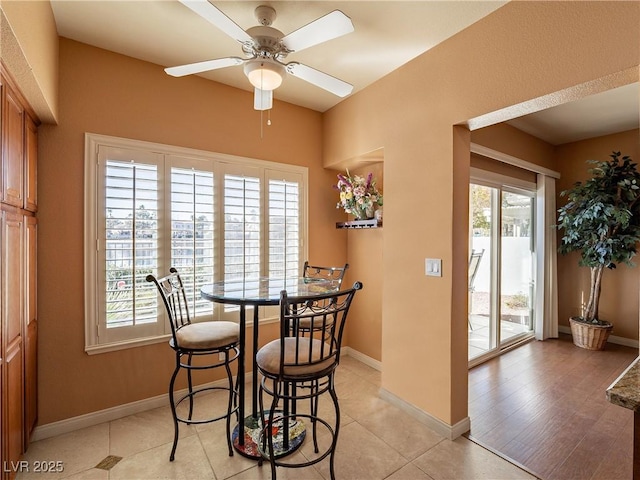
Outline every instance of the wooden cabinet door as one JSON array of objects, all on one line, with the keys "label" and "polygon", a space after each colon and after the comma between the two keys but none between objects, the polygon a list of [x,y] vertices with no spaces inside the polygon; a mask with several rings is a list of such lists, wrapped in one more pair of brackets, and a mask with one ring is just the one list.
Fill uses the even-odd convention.
[{"label": "wooden cabinet door", "polygon": [[37,296],[36,288],[37,284],[36,273],[37,269],[36,258],[37,236],[37,219],[32,216],[25,216],[25,267],[26,279],[25,284],[26,292],[25,296],[26,302],[26,319],[24,357],[25,407],[25,451],[28,447],[30,436],[36,424],[37,418]]},{"label": "wooden cabinet door", "polygon": [[4,92],[3,99],[3,128],[2,133],[3,137],[2,156],[2,202],[22,208],[23,204],[24,176],[24,108],[6,83],[3,87]]},{"label": "wooden cabinet door", "polygon": [[37,125],[28,114],[24,114],[25,119],[24,132],[25,137],[24,180],[24,209],[34,212],[37,210]]},{"label": "wooden cabinet door", "polygon": [[1,231],[2,239],[1,251],[2,250],[0,271],[2,300],[1,317],[2,315],[4,361],[2,394],[5,453],[4,460],[8,462],[19,460],[24,448],[24,427],[23,338],[22,334],[25,308],[24,297],[24,218],[21,214],[10,211],[2,211]]},{"label": "wooden cabinet door", "polygon": [[[21,339],[20,336],[15,343],[10,345],[7,350],[4,365],[4,381],[2,398],[4,405],[4,411],[5,415],[3,421],[5,430],[4,434],[5,448],[5,452],[4,459],[6,463],[5,466],[11,465],[11,461],[15,466],[20,459],[23,452],[23,433],[24,415],[23,404],[23,355]],[[13,477],[10,472],[10,477]]]}]

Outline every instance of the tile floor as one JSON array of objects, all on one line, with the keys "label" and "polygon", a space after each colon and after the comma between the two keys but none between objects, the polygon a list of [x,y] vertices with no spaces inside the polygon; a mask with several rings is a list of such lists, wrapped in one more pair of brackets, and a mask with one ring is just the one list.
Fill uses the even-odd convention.
[{"label": "tile floor", "polygon": [[[341,480],[357,479],[368,480],[489,479],[493,480],[534,479],[528,473],[463,437],[450,442],[394,406],[378,397],[381,373],[346,355],[337,371],[336,386],[341,408],[341,427],[336,457],[336,477]],[[169,407],[167,406],[55,437],[41,440],[31,444],[25,458],[29,465],[44,461],[62,462],[63,473],[37,473],[23,471],[17,475],[17,480],[40,479],[108,480],[177,479],[193,480],[206,479],[258,480],[270,478],[270,470],[266,462],[261,468],[256,462],[236,454],[229,458],[222,423],[182,427],[175,462],[168,462],[173,436],[173,429]],[[314,466],[298,469],[277,468],[278,478],[321,480],[329,478],[328,458]],[[310,456],[309,441],[294,455]],[[103,468],[95,467],[105,460]]]}]

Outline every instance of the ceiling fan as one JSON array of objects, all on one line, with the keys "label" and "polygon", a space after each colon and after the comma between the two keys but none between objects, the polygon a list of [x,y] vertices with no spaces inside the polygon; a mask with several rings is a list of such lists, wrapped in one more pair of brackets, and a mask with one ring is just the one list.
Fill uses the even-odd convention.
[{"label": "ceiling fan", "polygon": [[285,63],[281,61],[288,55],[355,31],[351,19],[339,10],[335,10],[286,35],[271,26],[276,16],[275,10],[270,6],[260,5],[254,11],[260,25],[252,27],[245,31],[225,14],[207,0],[180,0],[180,2],[240,43],[246,58],[228,57],[165,68],[167,74],[177,77],[233,66],[244,65],[244,73],[255,88],[254,105],[255,110],[269,110],[272,106],[272,91],[279,87],[284,77],[288,73],[338,96],[343,97],[351,93],[353,89],[353,85],[306,65],[296,62]]}]

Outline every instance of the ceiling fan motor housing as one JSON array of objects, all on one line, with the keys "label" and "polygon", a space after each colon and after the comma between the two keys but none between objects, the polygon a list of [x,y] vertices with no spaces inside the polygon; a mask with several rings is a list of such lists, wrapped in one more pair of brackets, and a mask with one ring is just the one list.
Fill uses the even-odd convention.
[{"label": "ceiling fan motor housing", "polygon": [[269,26],[255,26],[248,29],[247,32],[254,40],[253,45],[244,52],[250,55],[263,58],[274,58],[277,56],[285,57],[288,52],[281,42],[284,35],[281,31]]}]

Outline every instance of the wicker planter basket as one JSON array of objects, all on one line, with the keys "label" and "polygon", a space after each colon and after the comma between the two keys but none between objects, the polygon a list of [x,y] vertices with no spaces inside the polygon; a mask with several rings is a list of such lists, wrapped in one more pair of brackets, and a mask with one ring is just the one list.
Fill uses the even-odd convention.
[{"label": "wicker planter basket", "polygon": [[605,325],[588,324],[573,318],[569,318],[574,345],[590,350],[603,350],[614,325],[609,323]]}]

